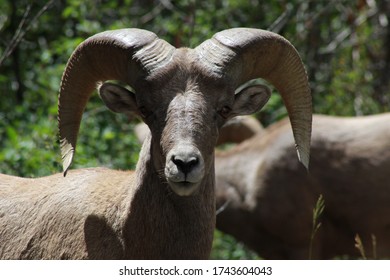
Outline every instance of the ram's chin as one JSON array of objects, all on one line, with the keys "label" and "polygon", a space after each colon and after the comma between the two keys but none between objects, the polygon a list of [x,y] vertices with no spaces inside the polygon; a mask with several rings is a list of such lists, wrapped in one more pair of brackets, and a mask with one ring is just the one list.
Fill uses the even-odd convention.
[{"label": "ram's chin", "polygon": [[179,196],[190,196],[195,194],[199,187],[199,183],[194,183],[186,181],[178,182],[173,182],[168,180],[169,185],[172,191]]}]

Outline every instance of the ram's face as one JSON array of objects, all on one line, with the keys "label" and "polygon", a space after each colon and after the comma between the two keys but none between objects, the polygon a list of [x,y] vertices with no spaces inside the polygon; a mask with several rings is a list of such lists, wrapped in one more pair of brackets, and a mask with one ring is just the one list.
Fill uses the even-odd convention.
[{"label": "ram's face", "polygon": [[190,77],[169,83],[161,92],[164,97],[163,101],[155,103],[150,115],[144,119],[151,130],[152,136],[152,150],[159,160],[155,160],[155,168],[159,170],[173,191],[179,195],[190,195],[196,192],[201,183],[213,167],[214,149],[218,136],[218,130],[227,119],[220,113],[223,107],[231,107],[234,99],[233,91],[229,92],[223,88],[205,89],[202,82],[196,78]]}]

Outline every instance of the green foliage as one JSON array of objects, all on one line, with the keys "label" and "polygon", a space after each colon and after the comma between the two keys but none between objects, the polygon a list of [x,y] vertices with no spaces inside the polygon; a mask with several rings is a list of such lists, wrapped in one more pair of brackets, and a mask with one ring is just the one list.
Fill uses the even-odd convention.
[{"label": "green foliage", "polygon": [[242,259],[251,260],[260,259],[258,255],[233,238],[233,237],[223,233],[217,229],[214,234],[214,240],[212,253],[210,259],[236,260],[244,260]]},{"label": "green foliage", "polygon": [[[12,125],[6,126],[4,130],[0,127],[0,134],[5,138],[2,142],[2,149],[0,152],[0,169],[2,173],[18,175],[22,175],[26,177],[36,177],[51,174],[59,171],[60,158],[58,154],[58,146],[56,143],[56,121],[52,118],[37,121],[39,120],[29,122],[15,121]],[[28,131],[28,135],[21,134],[20,131]]]},{"label": "green foliage", "polygon": [[[363,115],[388,111],[390,104],[390,82],[388,75],[390,68],[390,41],[385,37],[390,34],[389,19],[390,9],[384,0],[370,1],[315,1],[293,0],[270,1],[210,0],[182,0],[172,1],[150,0],[89,0],[85,1],[67,0],[58,1],[0,0],[0,172],[29,177],[41,176],[61,171],[56,123],[57,105],[57,95],[62,72],[69,57],[76,46],[86,38],[98,32],[110,29],[134,27],[151,30],[174,45],[194,47],[220,30],[240,26],[267,29],[280,33],[292,42],[300,53],[307,68],[312,90],[315,113],[341,115]],[[133,125],[122,116],[111,114],[95,94],[85,112],[80,133],[74,167],[101,166],[123,169],[134,168],[140,148],[132,132]],[[253,258],[252,254],[245,251],[240,244],[229,237],[217,232],[212,258]],[[257,115],[267,125],[287,115],[279,94],[273,94],[268,105]],[[16,45],[11,44],[19,33],[20,39]]]},{"label": "green foliage", "polygon": [[312,259],[312,254],[314,239],[317,233],[321,226],[321,224],[320,219],[322,215],[325,208],[325,203],[322,193],[319,197],[313,210],[312,224],[312,228],[310,241],[309,252],[309,259]]}]

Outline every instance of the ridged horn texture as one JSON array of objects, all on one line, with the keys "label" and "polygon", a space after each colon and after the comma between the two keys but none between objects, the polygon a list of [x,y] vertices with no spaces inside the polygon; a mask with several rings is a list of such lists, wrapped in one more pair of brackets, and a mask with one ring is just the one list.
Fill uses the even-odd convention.
[{"label": "ridged horn texture", "polygon": [[117,80],[128,84],[133,87],[135,82],[139,79],[149,75],[159,68],[169,63],[174,52],[175,48],[166,42],[160,39],[153,33],[148,31],[137,29],[120,29],[120,30],[101,32],[87,39],[77,47],[68,61],[62,78],[59,96],[58,113],[61,152],[63,164],[64,176],[72,162],[75,151],[78,133],[83,112],[90,97],[98,83],[108,80]]},{"label": "ridged horn texture", "polygon": [[312,115],[312,100],[306,72],[303,64],[298,53],[292,44],[281,36],[271,32],[263,30],[246,28],[234,28],[216,33],[213,37],[200,45],[195,49],[205,70],[211,75],[215,77],[223,77],[228,81],[232,81],[232,86],[236,88],[240,85],[250,80],[257,78],[262,78],[270,82],[280,93],[287,109],[292,127],[299,159],[304,166],[308,168],[309,162]]}]

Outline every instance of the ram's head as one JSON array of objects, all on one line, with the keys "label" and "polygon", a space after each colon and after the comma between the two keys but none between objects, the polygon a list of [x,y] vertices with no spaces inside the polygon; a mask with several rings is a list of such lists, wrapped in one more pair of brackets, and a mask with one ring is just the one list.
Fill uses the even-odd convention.
[{"label": "ram's head", "polygon": [[[181,48],[177,49],[150,32],[136,29],[127,29],[104,32],[91,37],[82,43],[75,51],[69,61],[62,80],[59,99],[60,136],[61,140],[64,171],[68,170],[73,158],[82,114],[89,98],[98,83],[104,83],[100,88],[100,95],[108,107],[115,112],[128,114],[137,113],[151,129],[151,135],[144,145],[148,145],[154,168],[169,185],[173,191],[179,195],[190,195],[196,192],[199,186],[209,174],[213,174],[214,162],[213,150],[218,137],[219,128],[229,119],[238,115],[252,114],[261,108],[268,100],[270,93],[267,87],[257,85],[247,87],[236,93],[237,88],[248,81],[257,78],[263,78],[273,84],[281,94],[289,113],[300,159],[304,165],[308,166],[311,123],[311,97],[305,70],[297,52],[291,44],[281,36],[262,30],[243,28],[237,28],[220,32],[194,49]],[[113,83],[107,83],[106,80],[116,80],[129,86],[131,90]]]}]

